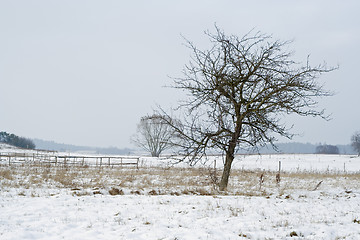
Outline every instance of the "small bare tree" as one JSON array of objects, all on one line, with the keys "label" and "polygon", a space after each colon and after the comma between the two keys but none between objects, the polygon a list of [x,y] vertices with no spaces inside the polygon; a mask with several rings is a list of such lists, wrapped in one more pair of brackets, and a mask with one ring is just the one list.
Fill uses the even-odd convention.
[{"label": "small bare tree", "polygon": [[158,114],[153,114],[153,115],[142,117],[137,127],[137,132],[132,138],[132,142],[141,148],[151,153],[151,157],[158,157],[164,150],[168,149],[174,145],[171,140],[174,136],[174,131],[168,123],[172,122],[171,120],[165,117]]},{"label": "small bare tree", "polygon": [[269,143],[275,148],[276,134],[290,139],[293,135],[280,120],[285,115],[294,113],[303,116],[317,116],[328,119],[323,110],[316,110],[317,104],[316,97],[331,96],[316,80],[319,75],[334,70],[323,65],[311,67],[308,60],[304,66],[299,65],[291,59],[292,54],[284,50],[290,42],[286,41],[272,40],[271,36],[258,33],[249,33],[241,38],[233,35],[228,36],[216,26],[216,34],[206,33],[213,45],[209,50],[201,50],[188,40],[187,43],[193,54],[190,63],[184,67],[184,77],[174,79],[174,88],[186,91],[189,97],[176,109],[181,117],[182,127],[172,126],[182,139],[181,144],[184,160],[188,159],[192,162],[196,162],[210,151],[224,152],[225,160],[222,176],[219,184],[220,190],[226,190],[234,157],[237,149],[262,146]]},{"label": "small bare tree", "polygon": [[358,154],[360,157],[360,132],[356,132],[351,138],[351,144],[353,148]]}]

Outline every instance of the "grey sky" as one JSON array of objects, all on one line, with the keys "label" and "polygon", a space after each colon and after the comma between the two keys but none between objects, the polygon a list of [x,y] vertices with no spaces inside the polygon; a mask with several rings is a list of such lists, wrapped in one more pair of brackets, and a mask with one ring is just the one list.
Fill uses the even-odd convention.
[{"label": "grey sky", "polygon": [[339,70],[321,77],[327,88],[338,93],[334,97],[323,99],[320,104],[333,114],[331,122],[310,118],[290,117],[286,120],[295,124],[294,130],[303,135],[294,139],[301,142],[341,144],[348,143],[352,133],[360,129],[360,112],[357,105],[360,101],[358,71],[360,51],[360,19],[359,14],[360,0],[338,1],[321,0],[289,1],[245,1],[233,0],[171,1],[167,0],[157,1],[54,1],[44,0],[20,1],[0,0],[0,130],[32,138],[38,138],[77,145],[131,147],[129,139],[136,130],[136,126],[141,116],[151,113],[157,103],[167,108],[174,105],[183,94],[162,86],[171,84],[170,76],[181,76],[181,70],[189,60],[190,52],[183,44],[182,34],[201,48],[206,48],[208,43],[203,31],[208,29],[212,31],[215,23],[228,34],[242,35],[253,28],[283,40],[293,39],[292,49],[296,50],[295,59],[305,61],[309,53],[312,65],[325,62],[330,66],[341,65]]}]

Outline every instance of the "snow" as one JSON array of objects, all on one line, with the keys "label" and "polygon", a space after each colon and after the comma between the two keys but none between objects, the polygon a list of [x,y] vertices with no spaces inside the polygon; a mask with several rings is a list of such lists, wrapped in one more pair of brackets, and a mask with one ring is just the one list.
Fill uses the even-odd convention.
[{"label": "snow", "polygon": [[355,193],[340,195],[316,192],[302,197],[296,194],[287,199],[275,197],[268,198],[260,197],[222,196],[213,197],[209,196],[107,196],[101,195],[78,197],[63,195],[40,197],[4,197],[0,199],[1,212],[0,223],[0,239],[170,239],[242,239],[260,239],[285,239],[290,238],[290,233],[295,232],[306,239],[357,239],[360,235],[360,226],[352,221],[360,218],[359,190]]},{"label": "snow", "polygon": [[[275,155],[263,155],[237,156],[233,168],[260,171],[277,171],[281,160],[281,172],[299,173],[325,174],[324,181],[317,190],[312,190],[317,183],[305,180],[292,183],[290,177],[282,179],[282,188],[265,190],[263,196],[253,195],[228,195],[220,194],[211,196],[187,195],[174,196],[170,195],[131,194],[129,190],[124,190],[125,194],[113,196],[104,190],[101,194],[75,194],[70,188],[62,188],[49,181],[47,186],[35,185],[28,187],[13,186],[8,184],[11,180],[0,175],[0,240],[23,239],[165,239],[172,240],[179,239],[331,239],[360,239],[360,159],[349,155],[273,154]],[[140,168],[163,167],[190,167],[183,163],[173,165],[172,160],[141,157]],[[222,159],[218,157],[212,157],[199,166],[214,166],[215,159],[217,168],[221,168]],[[339,175],[332,178],[326,179],[328,173]],[[0,166],[0,170],[7,170],[6,163]],[[16,179],[27,179],[16,175]]]}]

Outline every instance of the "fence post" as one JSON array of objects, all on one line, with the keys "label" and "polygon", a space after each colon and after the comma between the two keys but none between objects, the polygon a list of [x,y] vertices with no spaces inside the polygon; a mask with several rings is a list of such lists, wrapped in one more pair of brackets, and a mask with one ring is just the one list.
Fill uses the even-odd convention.
[{"label": "fence post", "polygon": [[279,161],[279,169],[278,171],[280,174],[281,170],[281,161]]},{"label": "fence post", "polygon": [[276,182],[278,187],[280,187],[281,175],[280,177],[281,167],[281,161],[279,161],[279,166],[278,173],[276,175]]}]

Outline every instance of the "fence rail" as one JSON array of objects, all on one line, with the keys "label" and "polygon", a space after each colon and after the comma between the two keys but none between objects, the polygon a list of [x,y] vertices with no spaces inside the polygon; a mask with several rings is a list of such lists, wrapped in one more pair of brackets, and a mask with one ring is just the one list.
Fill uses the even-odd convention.
[{"label": "fence rail", "polygon": [[91,166],[100,166],[98,167],[107,166],[113,167],[116,166],[123,166],[130,165],[135,166],[139,169],[139,161],[140,157],[130,156],[99,156],[77,155],[60,155],[55,152],[47,153],[10,153],[0,153],[0,165],[9,165],[22,163],[37,164],[48,164],[61,165],[68,166],[66,165]]}]

